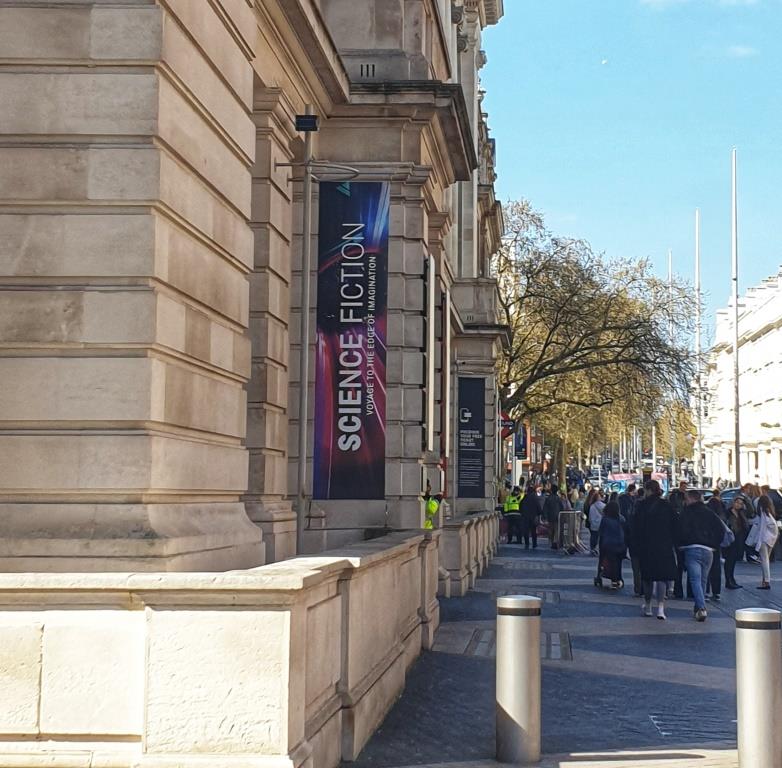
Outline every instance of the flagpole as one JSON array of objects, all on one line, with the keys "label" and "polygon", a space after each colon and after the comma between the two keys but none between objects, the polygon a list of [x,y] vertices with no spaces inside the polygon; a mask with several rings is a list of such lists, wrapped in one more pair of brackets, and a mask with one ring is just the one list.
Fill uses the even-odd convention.
[{"label": "flagpole", "polygon": [[[676,478],[675,462],[676,464],[675,433],[675,415],[674,408],[675,400],[673,397],[671,401],[670,426],[671,456],[671,486],[669,490],[673,490]],[[669,322],[669,340],[672,347],[674,343],[673,306],[673,280],[672,257],[672,249],[668,250],[668,277],[670,308],[671,316]]]},{"label": "flagpole", "polygon": [[702,440],[703,436],[702,421],[702,365],[701,361],[702,349],[701,329],[702,319],[701,283],[700,218],[700,210],[696,208],[695,215],[695,285],[696,307],[696,333],[695,337],[696,347],[696,361],[697,369],[696,380],[697,434],[696,449],[697,453],[695,467],[698,486],[702,484],[703,474],[702,463],[703,447]]},{"label": "flagpole", "polygon": [[738,217],[737,194],[737,151],[734,147],[731,158],[732,174],[731,190],[732,194],[731,222],[732,244],[732,297],[734,314],[733,331],[734,400],[734,457],[736,472],[736,484],[741,486],[740,437],[740,409],[739,386],[739,330],[738,326],[739,316],[738,281]]},{"label": "flagpole", "polygon": [[652,428],[652,473],[657,473],[657,454],[656,431],[656,427],[653,423]]}]

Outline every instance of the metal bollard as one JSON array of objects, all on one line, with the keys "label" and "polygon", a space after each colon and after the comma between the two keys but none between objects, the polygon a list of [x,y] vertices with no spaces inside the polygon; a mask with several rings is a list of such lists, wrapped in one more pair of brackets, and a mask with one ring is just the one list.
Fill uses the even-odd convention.
[{"label": "metal bollard", "polygon": [[536,597],[520,595],[499,597],[497,601],[496,642],[496,756],[498,762],[526,765],[539,762],[541,753],[541,662],[540,655],[541,609],[542,601]]},{"label": "metal bollard", "polygon": [[762,608],[736,610],[737,706],[738,750],[740,768],[782,768],[782,731],[774,723],[775,713],[782,711],[782,615],[779,611]]}]

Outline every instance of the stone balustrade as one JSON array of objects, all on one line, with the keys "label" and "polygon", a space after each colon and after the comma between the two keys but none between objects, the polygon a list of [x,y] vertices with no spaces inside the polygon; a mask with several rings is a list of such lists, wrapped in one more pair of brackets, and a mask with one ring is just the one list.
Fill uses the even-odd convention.
[{"label": "stone balustrade", "polygon": [[[463,596],[474,584],[496,552],[499,539],[499,513],[492,511],[455,517],[445,521],[442,528],[442,537],[440,543],[440,566],[449,573],[450,596]],[[446,580],[442,579],[440,585],[440,595],[446,595]]]},{"label": "stone balustrade", "polygon": [[205,767],[216,768],[330,768],[357,755],[403,689],[406,673],[422,648],[430,648],[438,623],[438,545],[442,539],[466,539],[464,568],[472,579],[496,540],[494,515],[477,515],[470,519],[446,524],[445,531],[396,533],[340,550],[252,569],[215,574],[169,573],[1,574],[0,584],[0,766],[135,768]]}]

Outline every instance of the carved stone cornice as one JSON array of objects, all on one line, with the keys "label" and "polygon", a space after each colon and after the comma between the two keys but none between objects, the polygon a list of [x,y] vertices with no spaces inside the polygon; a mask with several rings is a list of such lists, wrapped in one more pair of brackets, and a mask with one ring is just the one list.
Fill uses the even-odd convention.
[{"label": "carved stone cornice", "polygon": [[490,26],[498,23],[504,12],[503,0],[465,0],[465,10],[476,12],[479,16],[482,27]]},{"label": "carved stone cornice", "polygon": [[351,102],[343,116],[354,115],[358,117],[389,116],[393,113],[396,118],[410,117],[427,120],[436,115],[445,145],[449,148],[448,157],[453,169],[454,180],[459,181],[469,180],[479,163],[463,89],[459,84],[429,80],[411,81],[389,81],[374,83],[353,83],[351,89]]}]

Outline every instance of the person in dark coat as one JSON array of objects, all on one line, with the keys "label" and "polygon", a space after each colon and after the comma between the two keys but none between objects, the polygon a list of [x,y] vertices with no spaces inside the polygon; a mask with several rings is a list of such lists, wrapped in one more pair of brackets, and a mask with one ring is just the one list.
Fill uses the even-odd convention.
[{"label": "person in dark coat", "polygon": [[[707,593],[707,598],[711,594],[711,599],[715,602],[719,602],[721,598],[722,576],[722,571],[720,553],[719,549],[715,554],[708,576]],[[719,495],[719,490],[705,503],[717,516],[722,522],[727,524],[726,511]]]},{"label": "person in dark coat", "polygon": [[633,528],[635,512],[635,507],[639,500],[637,493],[637,488],[635,483],[629,484],[625,493],[619,495],[618,500],[621,515],[625,520],[625,529],[627,536],[627,542],[633,574],[633,588],[635,596],[639,597],[643,595],[643,587],[640,569],[640,559],[636,551],[633,539]]},{"label": "person in dark coat", "polygon": [[657,601],[657,617],[662,620],[666,619],[664,605],[668,582],[675,579],[677,572],[677,563],[675,555],[676,527],[676,516],[669,502],[662,498],[662,491],[658,481],[650,480],[645,483],[645,496],[636,504],[633,525],[633,544],[639,558],[644,593],[643,616],[653,616],[651,605],[653,592]]},{"label": "person in dark coat", "polygon": [[[686,498],[687,482],[682,480],[679,483],[677,488],[670,491],[668,498],[674,512],[678,517],[684,509]],[[676,577],[673,581],[673,595],[678,599],[684,599],[684,572],[685,570],[683,554],[676,550],[677,564],[677,572]],[[692,597],[691,587],[688,583],[687,590],[687,597]]]},{"label": "person in dark coat", "polygon": [[563,502],[556,487],[552,487],[543,504],[542,514],[549,526],[549,541],[552,549],[557,549],[559,515],[564,507]]},{"label": "person in dark coat", "polygon": [[626,540],[624,520],[620,515],[620,509],[617,501],[610,501],[604,508],[598,534],[599,559],[598,578],[603,577],[610,579],[612,589],[619,589],[622,585],[622,562],[626,553]]},{"label": "person in dark coat", "polygon": [[728,512],[727,524],[734,535],[734,542],[722,550],[725,557],[725,583],[727,589],[739,589],[740,585],[735,580],[735,565],[743,557],[745,542],[749,527],[745,512],[745,503],[743,497],[736,495]]},{"label": "person in dark coat", "polygon": [[527,485],[527,489],[521,504],[522,532],[525,544],[525,549],[529,549],[530,537],[532,538],[532,545],[533,549],[537,548],[537,523],[541,513],[541,506],[536,491],[535,483],[531,482]]}]

